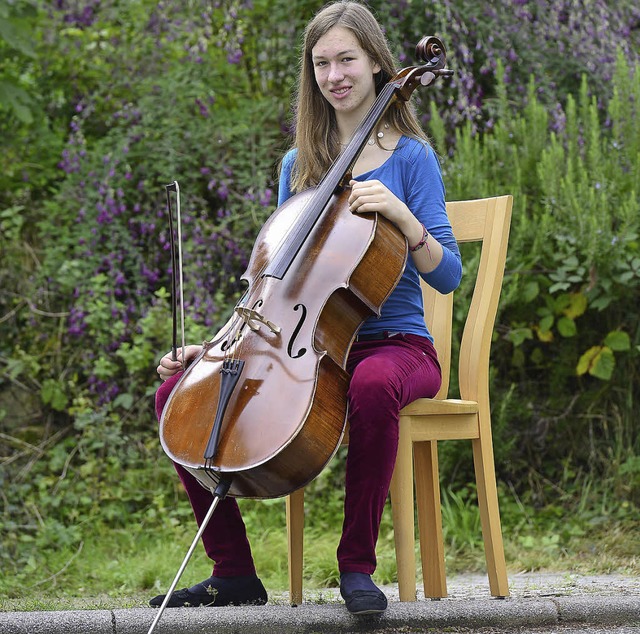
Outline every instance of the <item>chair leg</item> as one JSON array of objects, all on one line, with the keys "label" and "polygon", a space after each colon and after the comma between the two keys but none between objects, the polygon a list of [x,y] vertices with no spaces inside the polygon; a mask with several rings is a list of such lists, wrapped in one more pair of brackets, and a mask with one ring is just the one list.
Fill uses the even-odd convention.
[{"label": "chair leg", "polygon": [[413,470],[412,447],[408,422],[404,423],[401,418],[400,425],[400,436],[396,461],[390,488],[393,520],[399,593],[400,602],[411,602],[416,601],[415,531],[414,520]]},{"label": "chair leg", "polygon": [[483,535],[488,576],[491,594],[497,597],[509,597],[509,591],[499,509],[493,452],[491,444],[491,435],[488,442],[486,438],[482,442],[479,438],[472,441],[478,500]]},{"label": "chair leg", "polygon": [[447,597],[447,592],[442,523],[437,441],[417,442],[413,444],[419,535],[422,567],[425,596],[433,598]]},{"label": "chair leg", "polygon": [[290,601],[291,605],[301,605],[302,599],[303,542],[304,516],[304,487],[286,496],[286,517],[288,545],[289,583]]}]

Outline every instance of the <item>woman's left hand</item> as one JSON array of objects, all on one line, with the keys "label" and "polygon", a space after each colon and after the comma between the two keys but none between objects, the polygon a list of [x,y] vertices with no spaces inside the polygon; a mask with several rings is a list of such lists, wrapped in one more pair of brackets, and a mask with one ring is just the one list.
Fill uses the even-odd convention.
[{"label": "woman's left hand", "polygon": [[355,213],[372,212],[377,212],[384,216],[389,220],[397,224],[401,224],[403,220],[407,218],[407,214],[411,215],[411,213],[406,205],[399,199],[383,184],[377,180],[359,181],[351,180],[350,185],[352,189],[350,196],[348,200],[350,210]]},{"label": "woman's left hand", "polygon": [[[379,213],[395,224],[406,238],[409,246],[418,245],[423,238],[424,227],[405,204],[398,198],[383,184],[377,180],[360,181],[350,180],[352,190],[348,200],[350,210],[354,213],[371,212]],[[435,238],[429,235],[423,247],[410,252],[418,270],[422,273],[428,273],[435,269],[443,258],[442,248]]]}]

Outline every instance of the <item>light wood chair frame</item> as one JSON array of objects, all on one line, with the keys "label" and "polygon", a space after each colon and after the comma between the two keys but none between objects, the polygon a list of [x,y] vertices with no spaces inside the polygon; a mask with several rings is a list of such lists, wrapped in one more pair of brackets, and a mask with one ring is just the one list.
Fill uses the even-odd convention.
[{"label": "light wood chair frame", "polygon": [[[458,243],[481,242],[481,251],[474,289],[460,344],[458,375],[460,399],[447,398],[450,376],[452,343],[453,293],[444,296],[422,282],[426,324],[433,337],[442,369],[442,386],[434,399],[419,399],[402,409],[400,417],[398,454],[390,489],[400,601],[416,601],[416,574],[414,508],[414,479],[416,492],[418,525],[425,597],[447,597],[437,446],[439,440],[468,439],[472,442],[475,476],[490,592],[495,597],[507,597],[509,592],[500,519],[492,440],[489,392],[489,370],[490,348],[505,266],[512,207],[512,195],[447,203],[447,212]],[[304,489],[299,489],[286,498],[289,568],[290,601],[294,606],[302,602],[303,537],[304,519]]]}]

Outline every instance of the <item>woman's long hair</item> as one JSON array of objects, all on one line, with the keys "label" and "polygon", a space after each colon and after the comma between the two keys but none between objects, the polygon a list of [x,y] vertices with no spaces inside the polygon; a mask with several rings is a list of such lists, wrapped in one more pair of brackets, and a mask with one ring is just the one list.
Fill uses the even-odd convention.
[{"label": "woman's long hair", "polygon": [[[318,184],[337,156],[340,149],[336,120],[333,108],[325,99],[316,82],[312,57],[312,50],[322,36],[337,25],[350,30],[373,63],[377,63],[381,69],[375,79],[377,95],[396,72],[397,66],[386,39],[377,21],[367,7],[360,3],[350,0],[342,0],[328,5],[319,11],[306,27],[303,46],[295,107],[296,121],[294,146],[298,150],[292,173],[291,190],[297,192]],[[398,101],[386,111],[381,121],[402,134],[412,137],[427,139],[419,124],[413,108],[408,102]]]}]

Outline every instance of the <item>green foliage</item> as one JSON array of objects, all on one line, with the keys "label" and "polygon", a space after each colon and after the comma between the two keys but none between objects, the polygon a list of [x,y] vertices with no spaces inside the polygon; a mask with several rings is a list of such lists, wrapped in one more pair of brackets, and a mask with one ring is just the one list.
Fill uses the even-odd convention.
[{"label": "green foliage", "polygon": [[[615,119],[636,116],[640,95],[637,89],[638,66],[632,67],[619,54],[606,126],[601,125],[598,106],[584,77],[577,99],[569,94],[564,112],[565,125],[552,130],[545,107],[538,101],[535,83],[531,81],[522,113],[511,113],[505,90],[498,90],[497,112],[501,114],[490,134],[477,135],[470,123],[456,132],[455,153],[443,164],[450,199],[459,199],[508,193],[515,197],[508,260],[494,348],[494,405],[508,397],[510,423],[494,431],[499,455],[504,445],[513,450],[504,477],[514,478],[527,464],[552,476],[560,467],[553,462],[568,451],[584,471],[613,472],[609,454],[578,441],[585,425],[601,442],[607,434],[606,421],[613,416],[622,418],[624,431],[623,453],[634,456],[639,443],[629,389],[637,378],[639,345],[635,303],[640,285],[639,266],[640,205],[637,186],[638,130]],[[434,110],[436,129],[443,129]],[[505,414],[500,403],[500,421]]]},{"label": "green foliage", "polygon": [[9,2],[2,0],[0,4],[0,50],[3,60],[0,66],[4,71],[0,77],[0,109],[8,109],[21,123],[28,124],[33,123],[33,101],[28,91],[23,87],[24,82],[20,75],[20,62],[27,58],[36,58],[36,53],[32,44],[32,25],[31,21],[34,11],[34,3],[25,1]]}]

